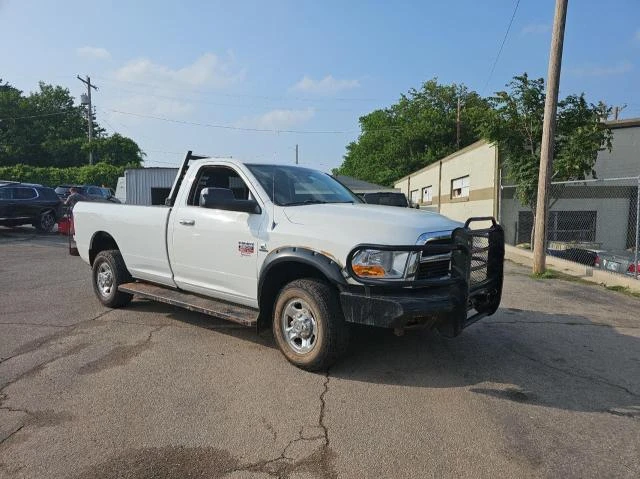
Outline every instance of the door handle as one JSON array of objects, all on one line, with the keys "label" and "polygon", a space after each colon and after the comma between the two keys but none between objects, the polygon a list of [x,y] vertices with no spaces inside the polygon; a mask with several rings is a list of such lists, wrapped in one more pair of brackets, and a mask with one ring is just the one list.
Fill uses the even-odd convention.
[{"label": "door handle", "polygon": [[183,219],[179,220],[179,222],[181,225],[191,226],[195,225],[195,220],[191,219]]}]

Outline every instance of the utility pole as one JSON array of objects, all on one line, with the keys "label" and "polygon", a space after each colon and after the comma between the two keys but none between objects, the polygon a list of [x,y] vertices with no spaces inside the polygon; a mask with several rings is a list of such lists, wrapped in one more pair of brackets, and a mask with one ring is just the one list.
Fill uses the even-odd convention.
[{"label": "utility pole", "polygon": [[295,164],[298,165],[298,155],[299,151],[298,144],[296,144],[295,147]]},{"label": "utility pole", "polygon": [[461,101],[460,97],[458,97],[457,102],[457,114],[456,125],[457,133],[456,137],[457,147],[458,151],[460,148],[460,142],[461,124],[460,120],[461,110]]},{"label": "utility pole", "polygon": [[[77,78],[87,86],[87,98],[86,103],[88,106],[88,138],[91,143],[93,136],[93,114],[91,96],[91,90],[92,88],[96,90],[99,88],[92,84],[89,76],[86,77],[86,80],[77,75]],[[89,164],[92,165],[93,163],[93,154],[90,148],[89,155]],[[86,104],[85,103],[83,98],[82,104]]]},{"label": "utility pole", "polygon": [[542,136],[541,151],[534,232],[534,240],[533,251],[534,255],[533,274],[540,274],[545,271],[546,251],[546,231],[549,183],[552,171],[556,117],[559,86],[567,6],[568,0],[556,0],[550,55],[549,61]]},{"label": "utility pole", "polygon": [[613,111],[614,115],[614,120],[618,120],[619,118],[620,113],[627,107],[627,104],[625,104],[621,106],[615,106]]}]

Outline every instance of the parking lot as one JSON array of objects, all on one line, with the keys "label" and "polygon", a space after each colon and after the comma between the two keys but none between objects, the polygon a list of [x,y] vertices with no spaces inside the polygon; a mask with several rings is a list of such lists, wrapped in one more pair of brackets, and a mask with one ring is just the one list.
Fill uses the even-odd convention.
[{"label": "parking lot", "polygon": [[317,477],[640,477],[640,300],[598,287],[559,280],[534,281],[523,267],[508,263],[502,307],[497,314],[469,328],[457,339],[445,339],[435,332],[411,331],[399,338],[384,330],[354,329],[350,354],[326,374],[309,374],[288,364],[277,350],[269,333],[257,336],[255,331],[168,306],[137,300],[123,310],[107,310],[93,296],[88,265],[66,253],[65,237],[37,234],[29,228],[0,229],[0,477],[56,478]]}]

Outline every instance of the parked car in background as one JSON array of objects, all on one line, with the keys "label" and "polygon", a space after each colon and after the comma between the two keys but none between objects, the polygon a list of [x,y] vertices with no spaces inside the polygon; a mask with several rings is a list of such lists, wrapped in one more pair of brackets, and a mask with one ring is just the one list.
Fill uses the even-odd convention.
[{"label": "parked car in background", "polygon": [[365,203],[370,204],[404,207],[409,207],[409,204],[405,195],[400,192],[377,192],[373,193],[363,193],[358,195]]},{"label": "parked car in background", "polygon": [[598,255],[598,251],[584,248],[576,248],[574,247],[561,250],[553,249],[546,250],[548,255],[590,266],[596,266],[596,262]]},{"label": "parked car in background", "polygon": [[116,198],[112,189],[107,187],[101,187],[93,185],[61,185],[55,188],[55,192],[62,200],[66,200],[70,193],[72,187],[77,189],[79,193],[87,198],[87,199],[95,201],[107,201],[115,203],[120,203],[120,200]]},{"label": "parked car in background", "polygon": [[0,182],[0,226],[14,227],[31,223],[38,230],[44,232],[50,232],[62,214],[62,203],[55,191],[51,188],[26,183],[10,182]]},{"label": "parked car in background", "polygon": [[636,264],[635,259],[635,255],[633,252],[625,251],[599,251],[596,260],[595,266],[608,271],[635,276],[637,268],[640,274],[640,261]]}]

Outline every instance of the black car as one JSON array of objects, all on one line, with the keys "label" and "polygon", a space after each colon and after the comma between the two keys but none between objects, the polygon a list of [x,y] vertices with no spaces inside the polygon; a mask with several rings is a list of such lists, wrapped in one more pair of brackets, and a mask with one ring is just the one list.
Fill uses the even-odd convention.
[{"label": "black car", "polygon": [[62,203],[54,189],[38,185],[14,182],[0,182],[0,226],[13,227],[26,224],[31,224],[40,231],[47,232],[51,231],[58,220],[62,215]]},{"label": "black car", "polygon": [[405,195],[400,192],[378,192],[374,193],[363,193],[358,195],[365,203],[370,204],[404,207],[409,207],[409,204]]}]

